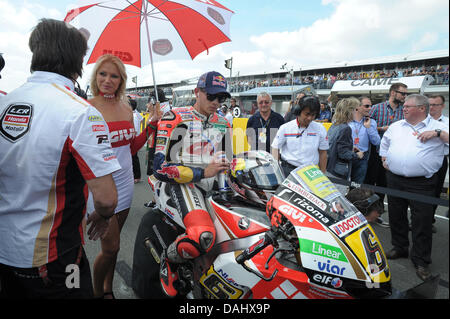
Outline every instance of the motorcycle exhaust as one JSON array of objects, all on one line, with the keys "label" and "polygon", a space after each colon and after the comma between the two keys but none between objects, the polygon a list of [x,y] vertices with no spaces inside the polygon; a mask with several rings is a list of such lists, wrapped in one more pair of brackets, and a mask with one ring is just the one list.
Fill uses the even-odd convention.
[{"label": "motorcycle exhaust", "polygon": [[155,248],[150,239],[151,238],[146,238],[144,241],[144,245],[148,250],[156,262],[156,263],[160,264],[161,262],[160,258]]}]

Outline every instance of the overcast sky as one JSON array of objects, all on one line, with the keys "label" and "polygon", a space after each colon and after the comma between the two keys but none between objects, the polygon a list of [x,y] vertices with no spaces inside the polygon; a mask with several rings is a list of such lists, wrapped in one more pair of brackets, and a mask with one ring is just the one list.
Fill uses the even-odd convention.
[{"label": "overcast sky", "polygon": [[[231,21],[231,34],[232,42],[221,44],[209,50],[209,54],[202,53],[194,60],[170,60],[155,64],[156,79],[158,83],[178,82],[182,80],[197,76],[209,70],[216,70],[229,77],[229,71],[224,66],[224,60],[233,57],[233,75],[272,72],[279,70],[284,63],[296,70],[306,66],[353,60],[444,49],[449,48],[449,0],[261,0],[218,0],[225,6],[235,12]],[[40,18],[46,17],[63,20],[69,9],[79,6],[76,0],[45,0],[41,1],[7,0],[0,0],[0,50],[6,61],[0,82],[0,89],[8,92],[23,83],[30,74],[29,69],[31,54],[28,47],[29,34]],[[137,75],[139,86],[153,84],[149,66],[138,68],[127,65],[128,79],[128,86],[134,86],[130,79]],[[84,77],[78,81],[84,89],[91,75],[92,65],[84,66]]]}]

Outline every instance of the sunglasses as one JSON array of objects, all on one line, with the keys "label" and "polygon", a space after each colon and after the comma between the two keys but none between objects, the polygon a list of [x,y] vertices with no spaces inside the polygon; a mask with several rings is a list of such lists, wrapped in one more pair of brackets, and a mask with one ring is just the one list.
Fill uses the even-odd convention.
[{"label": "sunglasses", "polygon": [[403,96],[405,96],[409,94],[407,92],[403,92],[399,91],[396,90],[395,92],[402,95]]},{"label": "sunglasses", "polygon": [[207,93],[205,90],[201,90],[202,92],[206,94],[207,100],[212,102],[218,99],[218,102],[221,103],[225,102],[228,98],[228,95],[223,93],[211,94]]},{"label": "sunglasses", "polygon": [[368,108],[372,107],[372,105],[366,104],[361,106],[364,106],[362,107]]}]

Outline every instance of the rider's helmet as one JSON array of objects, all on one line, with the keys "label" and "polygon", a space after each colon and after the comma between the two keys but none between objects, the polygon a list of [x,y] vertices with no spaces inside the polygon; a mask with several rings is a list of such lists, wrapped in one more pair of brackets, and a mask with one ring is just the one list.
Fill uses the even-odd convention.
[{"label": "rider's helmet", "polygon": [[272,155],[264,151],[247,151],[239,154],[233,159],[228,176],[228,184],[239,196],[254,203],[265,206],[280,184],[284,181],[285,177],[281,168]]}]

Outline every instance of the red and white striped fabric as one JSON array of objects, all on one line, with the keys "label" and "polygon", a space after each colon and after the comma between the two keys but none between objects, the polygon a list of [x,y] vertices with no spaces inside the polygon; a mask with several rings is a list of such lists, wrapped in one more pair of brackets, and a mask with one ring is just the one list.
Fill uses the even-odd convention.
[{"label": "red and white striped fabric", "polygon": [[[69,11],[64,21],[69,23],[76,27],[85,29],[89,35],[88,45],[89,49],[85,59],[86,64],[94,63],[102,55],[109,53],[117,56],[126,64],[140,67],[151,62],[149,44],[151,45],[153,62],[170,59],[184,59],[189,56],[192,60],[202,52],[218,44],[231,41],[229,33],[230,27],[229,23],[233,12],[214,0],[141,0],[137,1],[117,0],[112,1],[92,2],[82,7]],[[149,40],[147,36],[147,26],[149,33]]]}]

